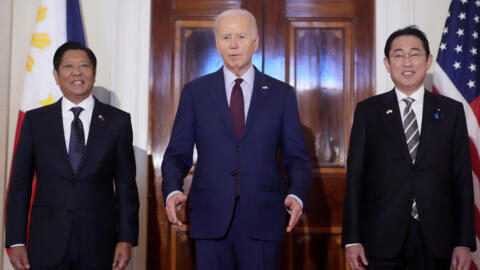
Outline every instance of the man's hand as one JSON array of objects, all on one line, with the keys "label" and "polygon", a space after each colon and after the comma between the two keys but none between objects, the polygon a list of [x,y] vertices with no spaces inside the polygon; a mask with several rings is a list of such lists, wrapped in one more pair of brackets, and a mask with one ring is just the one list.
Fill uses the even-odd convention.
[{"label": "man's hand", "polygon": [[288,225],[286,229],[287,232],[291,232],[297,223],[302,214],[302,207],[298,201],[294,198],[289,196],[286,197],[284,204],[289,210],[290,212],[290,219]]},{"label": "man's hand", "polygon": [[17,246],[10,248],[10,261],[15,270],[27,269],[31,268],[30,267],[27,254],[27,250],[25,246]]},{"label": "man's hand", "polygon": [[179,206],[187,200],[187,196],[185,194],[181,193],[177,193],[168,198],[168,199],[166,203],[166,207],[165,207],[169,221],[172,223],[180,226],[182,223],[178,218],[176,213],[177,209],[177,206]]},{"label": "man's hand", "polygon": [[112,268],[114,270],[121,270],[126,269],[127,266],[130,260],[131,254],[131,244],[127,242],[118,242],[116,246],[113,263]]},{"label": "man's hand", "polygon": [[368,262],[366,258],[364,249],[362,245],[360,244],[354,244],[345,248],[345,256],[352,270],[356,270],[365,269],[362,265],[368,265]]},{"label": "man's hand", "polygon": [[470,248],[462,246],[459,246],[455,247],[453,252],[452,257],[450,269],[453,270],[469,270],[471,264],[472,258],[470,250]]}]

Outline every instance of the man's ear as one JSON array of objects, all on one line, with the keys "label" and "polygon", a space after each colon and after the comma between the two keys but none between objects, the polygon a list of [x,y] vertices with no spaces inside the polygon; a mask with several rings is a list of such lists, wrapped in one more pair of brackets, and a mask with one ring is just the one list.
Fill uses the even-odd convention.
[{"label": "man's ear", "polygon": [[53,75],[55,79],[57,86],[59,83],[58,84],[59,79],[59,75],[56,69],[54,67],[52,74],[53,72]]},{"label": "man's ear", "polygon": [[390,66],[389,59],[386,57],[384,57],[383,61],[386,69],[389,74],[390,72]]}]

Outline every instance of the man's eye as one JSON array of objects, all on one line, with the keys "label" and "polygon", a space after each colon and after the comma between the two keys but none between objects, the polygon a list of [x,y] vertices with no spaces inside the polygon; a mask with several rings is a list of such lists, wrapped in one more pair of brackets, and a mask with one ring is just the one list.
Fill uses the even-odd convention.
[{"label": "man's eye", "polygon": [[225,40],[229,40],[231,38],[228,36],[224,36],[223,39]]},{"label": "man's eye", "polygon": [[246,37],[244,35],[240,35],[239,37],[240,39],[244,39]]}]

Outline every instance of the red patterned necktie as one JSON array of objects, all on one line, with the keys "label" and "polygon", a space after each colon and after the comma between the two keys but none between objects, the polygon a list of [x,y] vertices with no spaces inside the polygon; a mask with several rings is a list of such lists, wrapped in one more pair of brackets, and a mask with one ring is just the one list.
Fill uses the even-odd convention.
[{"label": "red patterned necktie", "polygon": [[244,130],[245,126],[244,100],[242,89],[240,85],[243,81],[243,79],[239,78],[235,80],[235,84],[233,87],[230,99],[230,114],[232,119],[233,125],[237,139],[241,139],[243,135]]}]

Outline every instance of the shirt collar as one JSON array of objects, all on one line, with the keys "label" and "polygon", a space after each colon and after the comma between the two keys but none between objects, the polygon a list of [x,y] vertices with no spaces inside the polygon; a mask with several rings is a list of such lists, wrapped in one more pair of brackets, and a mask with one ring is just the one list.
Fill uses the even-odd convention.
[{"label": "shirt collar", "polygon": [[62,104],[62,113],[65,114],[73,107],[80,107],[84,109],[86,111],[92,111],[93,109],[94,103],[94,99],[92,94],[91,94],[81,102],[79,104],[75,104],[63,96],[61,104]]},{"label": "shirt collar", "polygon": [[225,81],[229,85],[233,85],[235,80],[238,78],[242,78],[244,81],[245,82],[251,85],[253,85],[253,83],[255,72],[253,65],[252,63],[249,68],[244,74],[239,77],[238,77],[231,71],[224,66],[223,69]]},{"label": "shirt collar", "polygon": [[408,96],[399,90],[395,87],[395,91],[399,102],[402,102],[402,100],[408,97],[410,97],[421,104],[423,104],[423,102],[425,91],[424,85],[422,83],[421,87],[414,92],[410,95]]}]

